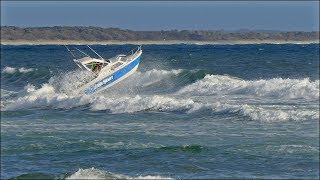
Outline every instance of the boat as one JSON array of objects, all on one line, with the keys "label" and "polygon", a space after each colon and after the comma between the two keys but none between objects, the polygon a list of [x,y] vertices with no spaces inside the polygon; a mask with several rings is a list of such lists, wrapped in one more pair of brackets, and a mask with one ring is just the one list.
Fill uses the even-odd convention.
[{"label": "boat", "polygon": [[[80,68],[84,70],[92,72],[94,75],[94,79],[93,79],[82,86],[79,90],[85,94],[88,95],[96,93],[100,91],[111,87],[132,75],[137,69],[139,65],[142,53],[141,45],[135,49],[130,51],[132,53],[129,55],[120,54],[114,57],[109,59],[105,59],[102,57],[94,50],[88,45],[87,46],[92,52],[98,56],[98,58],[91,57],[86,53],[77,48],[70,50],[65,44],[65,46],[72,56],[73,60],[76,64]],[[73,50],[77,50],[79,52],[85,56],[81,58],[77,58]]]}]

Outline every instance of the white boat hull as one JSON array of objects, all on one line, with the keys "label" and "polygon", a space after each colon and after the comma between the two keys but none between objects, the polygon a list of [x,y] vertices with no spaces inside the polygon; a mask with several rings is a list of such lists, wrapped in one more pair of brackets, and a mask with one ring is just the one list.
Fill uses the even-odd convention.
[{"label": "white boat hull", "polygon": [[93,80],[81,88],[81,91],[88,95],[91,94],[101,91],[101,90],[109,88],[125,79],[134,73],[137,69],[139,65],[142,52],[138,53],[133,59],[122,67],[121,67],[110,73],[106,73],[106,74],[103,73]]}]

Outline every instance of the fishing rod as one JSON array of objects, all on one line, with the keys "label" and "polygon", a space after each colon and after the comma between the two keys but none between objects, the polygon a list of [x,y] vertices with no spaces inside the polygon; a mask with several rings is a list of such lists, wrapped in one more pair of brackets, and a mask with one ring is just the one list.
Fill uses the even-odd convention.
[{"label": "fishing rod", "polygon": [[98,56],[100,57],[100,59],[104,60],[104,58],[102,57],[95,51],[88,45],[86,46]]},{"label": "fishing rod", "polygon": [[69,48],[65,45],[64,45],[70,54],[75,58],[76,58],[76,57]]}]

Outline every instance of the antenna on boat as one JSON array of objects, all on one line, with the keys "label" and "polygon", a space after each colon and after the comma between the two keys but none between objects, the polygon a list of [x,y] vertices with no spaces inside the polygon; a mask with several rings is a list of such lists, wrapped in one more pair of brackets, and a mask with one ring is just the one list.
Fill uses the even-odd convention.
[{"label": "antenna on boat", "polygon": [[88,57],[92,58],[90,56],[77,48],[74,49],[76,49],[80,52]]},{"label": "antenna on boat", "polygon": [[104,60],[104,58],[102,57],[95,51],[88,45],[86,46],[98,56],[100,57],[100,59]]}]

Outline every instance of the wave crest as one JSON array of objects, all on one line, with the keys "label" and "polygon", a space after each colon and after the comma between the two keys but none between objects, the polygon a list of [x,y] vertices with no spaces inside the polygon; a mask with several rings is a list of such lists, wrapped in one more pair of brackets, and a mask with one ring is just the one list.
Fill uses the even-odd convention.
[{"label": "wave crest", "polygon": [[105,171],[100,170],[93,167],[91,168],[85,169],[81,169],[81,168],[76,172],[70,176],[65,179],[67,179],[71,180],[72,179],[171,179],[173,178],[158,176],[153,176],[149,175],[145,176],[141,176],[133,177],[120,174],[117,174]]},{"label": "wave crest", "polygon": [[115,113],[135,112],[142,111],[185,111],[192,112],[200,109],[204,106],[195,102],[190,98],[186,99],[179,99],[171,97],[165,96],[153,95],[155,96],[140,96],[138,95],[134,97],[123,97],[115,98],[109,99],[111,98],[101,97],[97,98],[95,102],[92,106],[92,110],[104,110],[108,109]]},{"label": "wave crest", "polygon": [[180,70],[172,70],[170,71],[153,69],[149,71],[136,73],[120,84],[103,92],[88,96],[77,93],[77,87],[84,83],[86,78],[90,79],[91,74],[87,74],[81,71],[70,72],[65,75],[55,76],[50,79],[48,83],[44,84],[38,88],[33,85],[29,84],[21,91],[13,94],[5,92],[5,96],[1,96],[1,104],[2,110],[10,110],[36,108],[70,109],[84,106],[88,109],[94,111],[106,110],[112,113],[130,113],[143,111],[178,112],[184,112],[189,113],[198,112],[202,110],[211,110],[218,113],[223,112],[249,117],[252,120],[265,122],[284,121],[302,121],[310,119],[319,119],[319,115],[317,102],[319,98],[319,80],[315,81],[311,81],[308,79],[287,79],[277,78],[266,80],[262,79],[253,81],[244,80],[228,76],[216,75],[207,75],[203,78],[191,84],[184,85],[180,90],[170,91],[165,91],[170,85],[156,86],[161,81],[173,81],[171,77],[175,75],[174,79],[179,81],[180,73],[184,79],[184,73]]},{"label": "wave crest", "polygon": [[179,90],[176,94],[191,95],[199,95],[203,96],[218,95],[234,95],[238,94],[253,95],[261,97],[268,97],[281,98],[294,99],[298,98],[309,99],[319,99],[319,80],[311,81],[307,78],[299,80],[300,79],[289,79],[275,78],[267,80],[262,79],[260,80],[252,80],[248,81],[228,76],[218,75],[206,75],[204,78],[198,81]]}]

